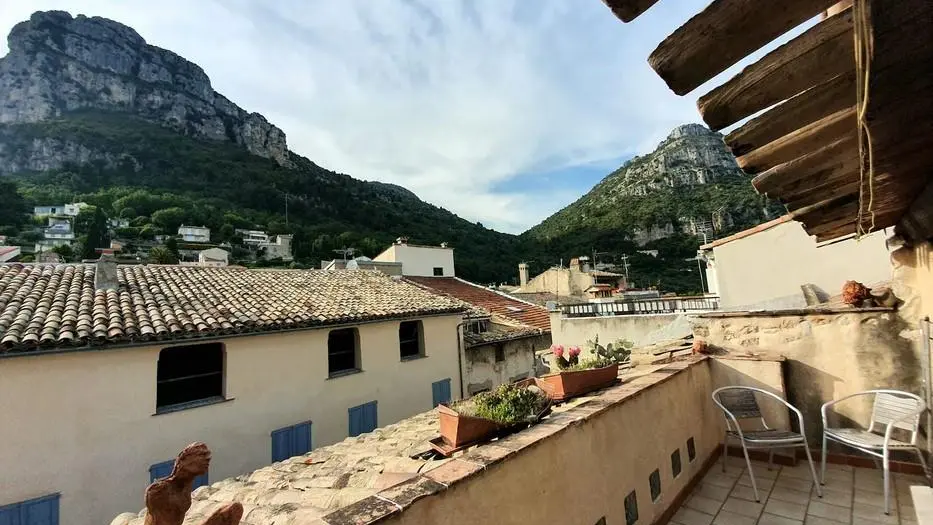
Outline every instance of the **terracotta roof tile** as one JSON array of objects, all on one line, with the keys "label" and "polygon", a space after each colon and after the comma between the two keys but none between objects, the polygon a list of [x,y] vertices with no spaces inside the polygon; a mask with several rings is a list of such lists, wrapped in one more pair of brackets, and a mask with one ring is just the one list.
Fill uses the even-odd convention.
[{"label": "terracotta roof tile", "polygon": [[405,277],[410,281],[468,303],[520,324],[551,332],[549,312],[543,307],[516,299],[454,277]]},{"label": "terracotta roof tile", "polygon": [[462,303],[376,272],[351,270],[332,271],[310,270],[281,271],[146,265],[120,266],[117,271],[119,285],[117,289],[95,290],[95,264],[51,265],[0,264],[0,351],[81,346],[222,335],[245,332],[264,332],[304,327],[441,313],[459,313],[466,310]]}]

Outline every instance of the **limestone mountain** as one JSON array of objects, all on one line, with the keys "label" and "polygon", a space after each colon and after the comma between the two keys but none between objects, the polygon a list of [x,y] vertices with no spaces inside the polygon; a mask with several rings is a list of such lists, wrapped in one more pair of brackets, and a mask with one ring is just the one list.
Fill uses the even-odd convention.
[{"label": "limestone mountain", "polygon": [[[180,222],[210,226],[215,241],[230,241],[235,228],[259,228],[272,233],[293,233],[295,258],[306,266],[335,256],[334,250],[350,246],[369,257],[401,235],[423,244],[447,242],[458,249],[458,273],[484,283],[509,278],[522,253],[519,237],[492,231],[423,201],[407,189],[392,184],[367,182],[327,170],[287,149],[285,134],[259,114],[244,110],[214,90],[206,73],[197,65],[171,52],[148,44],[135,30],[112,20],[53,11],[36,13],[13,28],[8,37],[10,52],[0,59],[0,178],[0,194],[5,202],[18,198],[18,208],[80,200],[102,208],[107,216],[127,218],[131,225],[117,233],[123,238],[146,240],[159,233],[173,233]],[[0,233],[28,246],[37,234],[34,224],[0,224]],[[15,184],[14,195],[9,195],[9,181]]]},{"label": "limestone mountain", "polygon": [[528,237],[556,244],[575,243],[588,250],[592,247],[615,249],[627,242],[641,245],[677,234],[695,235],[705,233],[710,237],[756,224],[780,211],[754,191],[748,179],[738,166],[722,140],[722,136],[698,124],[687,124],[678,127],[651,153],[633,158],[607,176],[584,196],[526,232]]}]

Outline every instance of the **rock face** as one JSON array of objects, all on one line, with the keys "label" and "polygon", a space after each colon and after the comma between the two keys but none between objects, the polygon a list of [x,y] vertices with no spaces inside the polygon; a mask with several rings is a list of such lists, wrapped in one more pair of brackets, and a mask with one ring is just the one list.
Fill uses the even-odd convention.
[{"label": "rock face", "polygon": [[[87,109],[128,112],[194,137],[234,142],[252,153],[288,166],[289,156],[284,132],[270,123],[260,114],[247,112],[214,90],[207,75],[200,67],[169,51],[150,45],[132,28],[101,17],[72,16],[65,12],[36,12],[29,20],[16,25],[8,36],[9,54],[0,59],[0,124],[28,123],[50,119],[69,111]],[[36,154],[17,162],[31,169],[62,163],[42,160],[42,149],[52,151],[51,145],[36,144]],[[94,157],[95,153],[76,151],[77,158],[64,160],[77,162]]]}]

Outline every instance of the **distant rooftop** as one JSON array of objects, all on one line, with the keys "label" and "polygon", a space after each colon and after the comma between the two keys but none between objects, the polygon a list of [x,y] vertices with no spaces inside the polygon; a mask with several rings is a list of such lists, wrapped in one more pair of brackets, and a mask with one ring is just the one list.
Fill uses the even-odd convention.
[{"label": "distant rooftop", "polygon": [[424,315],[465,312],[464,304],[377,272],[348,270],[336,271],[305,270],[283,271],[258,271],[232,267],[214,268],[148,265],[120,266],[116,269],[116,288],[95,290],[95,264],[46,265],[0,264],[0,351],[136,343],[154,340],[177,340],[242,333],[265,332]]}]

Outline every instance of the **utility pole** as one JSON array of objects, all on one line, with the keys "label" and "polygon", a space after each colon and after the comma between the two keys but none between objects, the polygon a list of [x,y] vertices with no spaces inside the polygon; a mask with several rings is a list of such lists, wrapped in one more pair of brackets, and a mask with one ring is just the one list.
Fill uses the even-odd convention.
[{"label": "utility pole", "polygon": [[629,267],[628,258],[630,257],[625,254],[621,254],[620,258],[623,262],[623,266],[624,272],[626,279],[627,282],[629,278]]},{"label": "utility pole", "polygon": [[706,292],[705,289],[703,274],[704,273],[700,262],[700,259],[699,254],[696,258],[696,260],[698,265],[698,269],[701,283],[701,295],[705,295]]},{"label": "utility pole", "polygon": [[336,249],[332,251],[342,255],[344,261],[349,260],[349,258],[355,253],[356,249],[352,247],[345,247],[341,249]]}]

